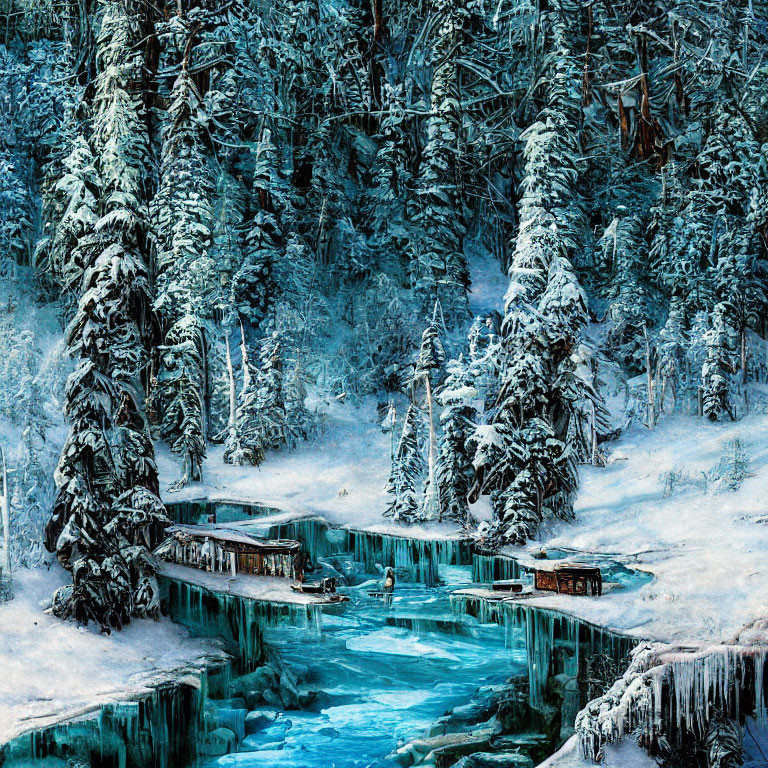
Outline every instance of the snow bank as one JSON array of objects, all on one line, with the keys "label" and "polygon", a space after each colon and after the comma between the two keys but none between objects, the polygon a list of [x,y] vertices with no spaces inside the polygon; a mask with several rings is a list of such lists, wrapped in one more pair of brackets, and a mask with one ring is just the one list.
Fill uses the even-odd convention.
[{"label": "snow bank", "polygon": [[134,621],[122,631],[108,636],[100,634],[95,628],[79,627],[44,613],[42,607],[57,587],[66,582],[68,574],[56,566],[52,571],[35,570],[21,571],[14,574],[15,600],[0,606],[0,745],[25,731],[38,728],[92,711],[106,703],[134,698],[146,693],[158,682],[201,669],[205,658],[223,658],[224,654],[218,642],[192,638],[185,629],[168,621]]},{"label": "snow bank", "polygon": [[238,466],[223,463],[223,446],[209,446],[203,482],[191,483],[176,493],[167,489],[180,473],[176,459],[163,443],[155,446],[164,502],[207,498],[213,500],[257,503],[285,510],[288,514],[279,519],[285,519],[310,513],[320,515],[334,525],[349,525],[359,529],[419,538],[444,538],[459,531],[455,525],[428,525],[402,526],[384,518],[383,513],[387,505],[386,485],[390,470],[391,435],[382,431],[377,419],[375,398],[366,398],[360,406],[323,403],[322,408],[326,415],[326,427],[322,436],[310,443],[300,444],[294,451],[270,452],[260,467]]},{"label": "snow bank", "polygon": [[[575,505],[576,521],[572,524],[556,522],[543,533],[535,548],[570,547],[585,551],[616,553],[616,559],[631,567],[653,572],[656,580],[635,591],[610,593],[599,598],[549,597],[532,601],[532,605],[543,605],[572,613],[580,618],[643,638],[697,645],[733,642],[744,625],[750,625],[749,637],[739,638],[740,643],[768,642],[768,631],[759,622],[768,603],[768,525],[758,522],[768,509],[768,417],[756,414],[736,423],[713,424],[691,417],[665,418],[655,430],[634,429],[610,447],[607,468],[581,467],[581,486]],[[713,481],[714,470],[735,439],[740,439],[749,458],[746,477],[735,491]]]},{"label": "snow bank", "polygon": [[[605,749],[604,760],[601,765],[605,768],[658,768],[658,764],[631,738],[626,738],[612,744],[607,745]],[[573,736],[553,755],[537,767],[540,768],[594,768],[594,763],[582,757],[579,748],[577,736]]]}]

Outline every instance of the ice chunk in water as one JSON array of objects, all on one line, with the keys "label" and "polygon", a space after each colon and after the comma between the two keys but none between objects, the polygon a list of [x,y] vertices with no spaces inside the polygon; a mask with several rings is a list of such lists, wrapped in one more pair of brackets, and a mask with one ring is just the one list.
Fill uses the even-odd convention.
[{"label": "ice chunk in water", "polygon": [[231,753],[220,758],[213,764],[220,768],[252,768],[256,767],[265,768],[317,768],[316,760],[299,750],[289,749],[280,749],[276,750],[265,750],[254,752]]},{"label": "ice chunk in water", "polygon": [[278,715],[276,711],[263,709],[249,712],[246,716],[245,721],[245,729],[248,734],[254,733],[263,729],[274,722]]},{"label": "ice chunk in water", "polygon": [[386,628],[363,636],[351,638],[346,641],[346,648],[352,651],[404,656],[437,658],[454,661],[459,661],[458,657],[447,650],[436,645],[423,642],[420,638],[404,630]]},{"label": "ice chunk in water", "polygon": [[409,691],[392,691],[374,692],[369,695],[369,699],[375,702],[383,705],[389,708],[402,710],[417,706],[429,700],[434,693],[429,690],[419,690]]}]

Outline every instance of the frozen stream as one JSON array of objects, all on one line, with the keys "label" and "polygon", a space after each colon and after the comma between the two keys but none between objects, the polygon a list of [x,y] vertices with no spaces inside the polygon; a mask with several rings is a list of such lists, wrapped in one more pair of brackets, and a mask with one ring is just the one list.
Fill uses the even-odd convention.
[{"label": "frozen stream", "polygon": [[[467,617],[457,618],[452,612],[448,597],[450,589],[470,583],[471,569],[467,566],[440,566],[440,576],[446,585],[432,589],[420,584],[399,584],[390,608],[381,597],[370,597],[366,586],[342,589],[352,598],[337,614],[324,614],[320,639],[304,630],[282,626],[268,631],[265,639],[270,651],[277,654],[304,688],[317,694],[316,703],[300,711],[286,711],[276,707],[262,707],[244,723],[249,732],[233,752],[210,762],[223,766],[280,766],[300,768],[351,768],[394,764],[385,757],[401,743],[422,735],[447,711],[469,702],[481,686],[502,684],[511,676],[523,676],[528,672],[524,645],[507,647],[502,626],[483,625]],[[227,709],[238,701],[227,701]]]},{"label": "frozen stream", "polygon": [[[198,764],[210,768],[355,768],[421,764],[451,766],[470,752],[522,753],[538,763],[572,733],[577,711],[619,677],[634,642],[564,615],[526,605],[526,601],[491,602],[470,592],[452,596],[453,591],[498,578],[532,578],[511,558],[480,555],[462,541],[420,539],[332,527],[319,517],[281,520],[274,510],[242,505],[193,503],[170,508],[177,519],[197,523],[221,523],[266,537],[298,539],[314,565],[311,577],[333,576],[350,602],[326,606],[282,602],[278,597],[251,597],[172,575],[162,576],[163,610],[196,634],[222,637],[232,654],[232,663],[210,666],[200,683],[186,678],[164,684],[144,700],[104,706],[97,717],[31,732],[0,748],[0,764],[22,766],[29,758],[50,761],[51,768],[62,768],[60,761],[78,760],[95,768],[180,768]],[[383,568],[394,567],[398,583],[389,603],[380,592]],[[624,587],[630,589],[634,574],[626,569]],[[421,762],[429,753],[440,758]]]}]

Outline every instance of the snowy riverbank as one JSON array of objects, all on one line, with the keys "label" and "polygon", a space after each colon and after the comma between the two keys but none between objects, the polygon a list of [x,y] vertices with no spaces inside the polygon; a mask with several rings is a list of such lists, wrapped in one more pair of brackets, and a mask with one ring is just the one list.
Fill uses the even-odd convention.
[{"label": "snowy riverbank", "polygon": [[[768,526],[758,521],[768,510],[768,416],[754,415],[734,423],[712,424],[693,417],[665,417],[653,431],[633,427],[618,441],[605,446],[609,461],[605,468],[580,467],[581,485],[575,504],[575,523],[555,523],[542,531],[539,541],[508,553],[525,558],[538,549],[560,547],[614,554],[619,562],[653,573],[655,580],[634,592],[616,591],[597,598],[548,597],[536,599],[532,604],[559,609],[588,621],[637,636],[682,644],[709,644],[733,641],[741,628],[763,617],[768,599]],[[212,448],[205,469],[205,482],[191,484],[179,493],[165,494],[165,501],[202,498],[256,502],[286,510],[283,517],[311,513],[320,514],[331,523],[422,538],[448,537],[456,530],[448,525],[400,527],[382,517],[387,498],[385,487],[389,466],[389,437],[375,424],[373,403],[362,408],[332,407],[325,436],[290,453],[271,454],[259,469],[224,465],[221,448]],[[733,453],[735,440],[739,440],[746,456],[746,476],[731,490],[726,469],[718,466]],[[164,449],[158,455],[164,488],[174,479],[177,468],[173,457]]]},{"label": "snowy riverbank", "polygon": [[96,627],[80,627],[45,614],[42,607],[56,588],[66,581],[67,575],[55,565],[51,570],[21,571],[14,574],[15,599],[0,606],[0,745],[22,733],[91,712],[110,702],[134,699],[146,694],[158,683],[198,672],[208,659],[225,657],[217,640],[192,638],[184,628],[165,619],[160,621],[134,621],[121,631],[106,635],[99,633]]},{"label": "snowy riverbank", "polygon": [[[611,447],[606,468],[581,468],[581,488],[575,504],[575,524],[559,523],[543,533],[540,544],[545,547],[572,547],[578,550],[615,553],[625,564],[652,572],[656,580],[637,591],[584,599],[553,597],[535,603],[574,612],[581,618],[642,637],[684,644],[703,645],[734,642],[744,626],[764,617],[768,598],[768,524],[760,521],[768,512],[768,417],[757,415],[735,423],[715,424],[683,417],[664,419],[654,431],[634,429]],[[733,454],[735,440],[739,440],[747,459],[744,479],[731,490],[726,468],[717,465]],[[768,636],[752,633],[741,642],[766,642]]]},{"label": "snowy riverbank", "polygon": [[[458,533],[456,525],[433,525],[399,526],[384,518],[382,513],[387,504],[386,485],[390,469],[391,436],[376,423],[376,400],[368,398],[358,407],[335,403],[321,405],[325,417],[325,432],[313,442],[299,444],[294,451],[271,452],[258,468],[225,464],[223,446],[209,446],[203,482],[189,484],[179,492],[167,492],[168,486],[178,477],[179,467],[165,444],[157,444],[156,453],[164,502],[170,502],[205,498],[211,500],[253,502],[285,510],[288,516],[318,514],[334,525],[349,525],[359,529],[387,533],[394,532],[416,538],[439,538]],[[473,512],[484,515],[484,501]]]}]

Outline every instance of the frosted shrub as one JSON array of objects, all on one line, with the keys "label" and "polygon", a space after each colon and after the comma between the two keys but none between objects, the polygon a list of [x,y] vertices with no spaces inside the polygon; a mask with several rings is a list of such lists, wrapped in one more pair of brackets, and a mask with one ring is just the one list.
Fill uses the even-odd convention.
[{"label": "frosted shrub", "polygon": [[718,463],[707,474],[707,478],[713,483],[716,490],[725,490],[736,491],[748,475],[749,457],[740,439],[737,438],[726,443],[723,456]]},{"label": "frosted shrub", "polygon": [[703,473],[699,476],[693,475],[681,468],[675,468],[663,473],[660,477],[660,482],[663,486],[663,493],[664,497],[669,497],[693,491],[707,491],[707,476]]}]

